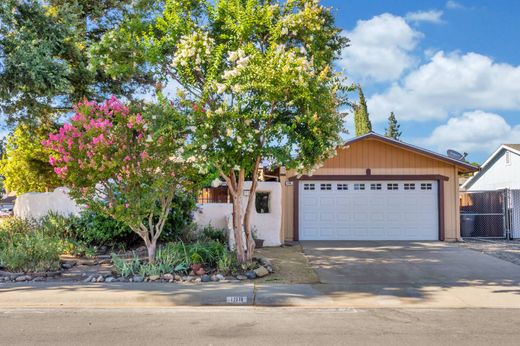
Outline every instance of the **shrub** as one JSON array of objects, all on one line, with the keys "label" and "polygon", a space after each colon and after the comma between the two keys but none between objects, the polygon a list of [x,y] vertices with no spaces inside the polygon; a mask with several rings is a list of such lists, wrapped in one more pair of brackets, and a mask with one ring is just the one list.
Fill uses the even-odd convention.
[{"label": "shrub", "polygon": [[24,234],[19,233],[0,251],[0,263],[6,268],[11,271],[36,272],[58,270],[60,266],[60,255],[62,251],[62,243],[58,238],[49,236],[40,231],[32,231]]},{"label": "shrub", "polygon": [[78,231],[77,238],[84,241],[88,244],[94,246],[103,246],[125,248],[131,247],[137,243],[139,238],[130,228],[123,223],[103,214],[92,211],[83,211],[78,223]]},{"label": "shrub", "polygon": [[3,220],[0,224],[0,250],[4,247],[13,242],[18,237],[34,230],[35,225],[34,221],[11,217]]},{"label": "shrub", "polygon": [[200,241],[205,242],[212,241],[216,241],[222,244],[227,244],[228,240],[227,232],[225,229],[215,228],[213,226],[209,225],[204,227],[201,231],[199,238]]}]

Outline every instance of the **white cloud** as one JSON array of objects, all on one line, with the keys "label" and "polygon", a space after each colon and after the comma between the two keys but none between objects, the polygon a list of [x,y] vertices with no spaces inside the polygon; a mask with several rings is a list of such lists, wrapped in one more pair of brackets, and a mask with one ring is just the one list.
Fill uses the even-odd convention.
[{"label": "white cloud", "polygon": [[475,53],[467,53],[462,55],[458,53],[445,54],[442,50],[433,55],[429,61],[408,74],[402,81],[394,83],[385,92],[374,95],[367,100],[369,111],[374,121],[384,121],[389,111],[394,111],[401,121],[407,120],[422,121],[434,119],[441,120],[447,118],[449,114],[454,114],[473,109],[494,110],[520,110],[520,66],[514,66],[495,62],[489,57]]},{"label": "white cloud", "polygon": [[463,9],[464,7],[463,5],[455,1],[451,0],[450,0],[446,2],[446,8],[451,9]]},{"label": "white cloud", "polygon": [[418,144],[426,145],[442,152],[448,149],[454,149],[463,152],[467,152],[471,154],[480,153],[489,153],[504,143],[517,143],[520,137],[520,125],[512,126],[508,124],[504,118],[497,114],[476,110],[478,111],[467,112],[458,117],[452,117],[446,123],[435,128],[428,138],[417,140]]},{"label": "white cloud", "polygon": [[357,80],[371,80],[380,82],[397,80],[405,70],[414,65],[417,60],[411,54],[423,34],[413,29],[402,17],[385,13],[366,20],[360,20],[352,31],[343,33],[351,40],[351,46],[344,50],[340,65],[345,69],[347,74]]},{"label": "white cloud", "polygon": [[410,22],[416,22],[414,23],[423,22],[438,23],[442,23],[442,19],[441,18],[443,14],[443,12],[438,10],[432,10],[428,11],[424,11],[410,12],[406,14],[405,19]]}]

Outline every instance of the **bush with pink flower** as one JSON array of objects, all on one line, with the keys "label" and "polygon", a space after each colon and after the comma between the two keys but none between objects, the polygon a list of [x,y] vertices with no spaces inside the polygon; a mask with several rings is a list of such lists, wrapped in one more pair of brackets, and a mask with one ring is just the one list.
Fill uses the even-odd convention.
[{"label": "bush with pink flower", "polygon": [[113,97],[102,104],[84,100],[76,105],[74,116],[55,133],[51,134],[43,144],[54,152],[49,160],[55,172],[71,190],[71,196],[86,207],[110,216],[126,224],[144,240],[148,250],[149,259],[153,262],[157,241],[165,224],[175,193],[180,189],[188,189],[191,185],[191,167],[181,158],[187,135],[185,119],[170,103],[129,107]]}]

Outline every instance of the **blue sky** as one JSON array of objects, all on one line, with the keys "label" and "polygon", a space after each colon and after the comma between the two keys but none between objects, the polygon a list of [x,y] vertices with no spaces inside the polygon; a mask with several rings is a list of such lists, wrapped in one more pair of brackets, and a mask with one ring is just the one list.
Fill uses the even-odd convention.
[{"label": "blue sky", "polygon": [[[351,46],[344,51],[339,66],[352,81],[363,85],[375,131],[384,132],[389,111],[394,111],[402,125],[403,140],[443,153],[449,148],[468,152],[470,160],[481,162],[503,142],[520,143],[520,50],[518,46],[520,31],[518,16],[520,12],[520,1],[507,0],[483,1],[460,0],[455,1],[341,0],[322,0],[325,5],[334,7],[337,23],[351,40]],[[347,122],[347,128],[352,129],[352,122],[350,118]]]}]

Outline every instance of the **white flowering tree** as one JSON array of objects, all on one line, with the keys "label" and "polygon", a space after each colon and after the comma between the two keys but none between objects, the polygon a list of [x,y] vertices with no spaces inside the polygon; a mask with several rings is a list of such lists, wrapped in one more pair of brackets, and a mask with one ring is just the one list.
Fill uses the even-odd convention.
[{"label": "white flowering tree", "polygon": [[[201,0],[165,0],[163,13],[151,21],[148,15],[137,24],[132,20],[136,41],[144,50],[149,62],[159,65],[163,76],[179,83],[178,97],[192,124],[189,150],[203,170],[215,169],[227,183],[233,206],[233,225],[238,261],[243,262],[251,260],[255,247],[250,225],[250,217],[255,198],[259,166],[265,161],[304,171],[310,171],[333,153],[340,140],[344,115],[337,110],[344,103],[345,87],[341,76],[333,71],[333,63],[347,42],[335,25],[330,9],[320,5],[318,0],[289,0],[285,1],[253,0],[219,0],[210,2]],[[241,203],[245,181],[250,179],[252,183],[246,206]],[[127,33],[132,25],[124,27]]]}]

